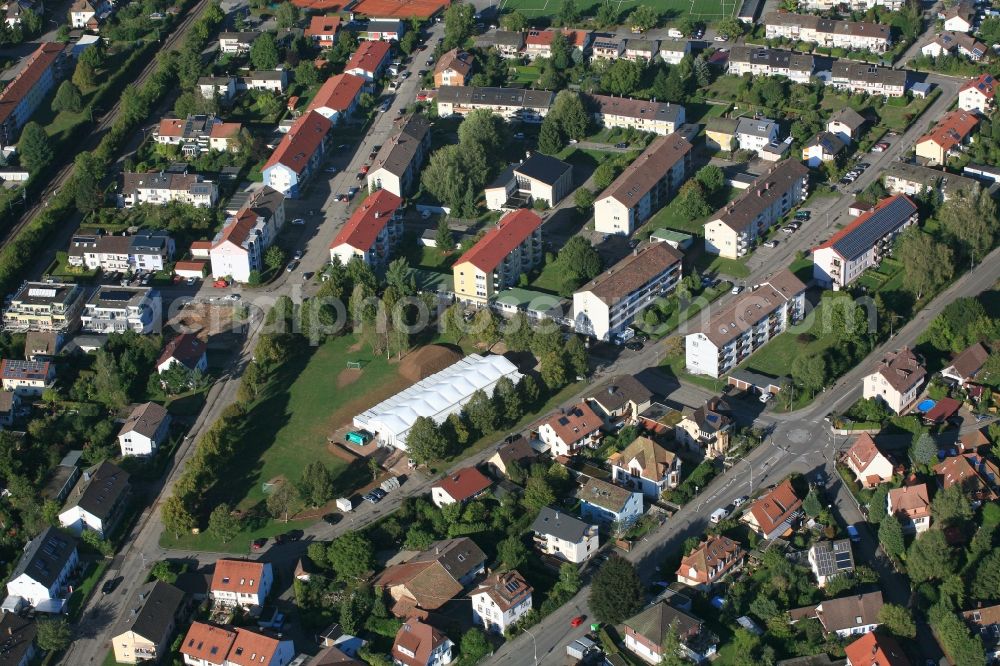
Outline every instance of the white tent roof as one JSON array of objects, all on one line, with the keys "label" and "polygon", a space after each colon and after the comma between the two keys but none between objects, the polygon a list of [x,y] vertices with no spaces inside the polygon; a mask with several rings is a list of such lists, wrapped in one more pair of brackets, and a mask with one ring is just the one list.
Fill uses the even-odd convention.
[{"label": "white tent roof", "polygon": [[383,441],[404,440],[406,434],[418,417],[430,417],[440,424],[452,413],[459,411],[477,390],[483,390],[490,396],[497,381],[506,376],[516,383],[522,378],[515,365],[503,356],[493,355],[484,357],[477,354],[473,354],[437,373],[428,377],[355,417],[354,424],[377,433]]}]

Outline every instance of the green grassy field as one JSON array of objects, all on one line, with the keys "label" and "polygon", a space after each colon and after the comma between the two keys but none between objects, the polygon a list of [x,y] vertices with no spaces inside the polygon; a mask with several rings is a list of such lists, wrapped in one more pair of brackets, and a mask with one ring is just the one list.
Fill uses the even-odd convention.
[{"label": "green grassy field", "polygon": [[[651,7],[668,19],[675,19],[685,16],[708,21],[734,15],[739,8],[740,3],[733,0],[650,0],[652,1],[641,3]],[[554,16],[558,11],[561,0],[502,0],[499,6],[500,12],[519,11],[529,18]],[[612,0],[624,18],[640,3],[635,0]],[[579,0],[576,5],[585,14],[595,14],[601,0]]]}]

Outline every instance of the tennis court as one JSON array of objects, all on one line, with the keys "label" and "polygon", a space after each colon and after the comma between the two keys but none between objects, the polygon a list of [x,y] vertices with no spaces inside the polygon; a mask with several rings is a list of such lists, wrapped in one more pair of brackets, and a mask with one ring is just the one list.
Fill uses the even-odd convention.
[{"label": "tennis court", "polygon": [[[739,10],[740,2],[736,0],[648,0],[641,3],[637,0],[606,0],[616,6],[624,19],[639,4],[648,5],[668,18],[679,18],[686,15],[696,20],[711,21],[734,15]],[[539,16],[554,16],[558,11],[562,0],[500,0],[499,9],[502,12],[517,10],[530,19]],[[577,0],[577,7],[585,13],[590,14],[596,12],[598,5],[605,0]]]}]

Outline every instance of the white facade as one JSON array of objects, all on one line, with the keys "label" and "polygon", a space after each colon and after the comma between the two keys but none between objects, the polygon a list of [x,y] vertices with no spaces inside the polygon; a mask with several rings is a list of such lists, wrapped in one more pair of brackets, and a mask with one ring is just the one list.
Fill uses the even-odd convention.
[{"label": "white facade", "polygon": [[[61,612],[70,594],[68,586],[72,574],[79,564],[78,554],[75,544],[69,544],[72,551],[61,569],[50,584],[45,584],[29,571],[20,571],[20,567],[16,569],[13,576],[7,583],[7,589],[9,597],[18,598],[37,611],[49,613]],[[45,531],[35,539],[46,539],[49,532]],[[60,539],[69,541],[68,536],[58,535]],[[28,551],[32,548],[34,544],[29,544]],[[22,557],[28,557],[27,551]]]},{"label": "white facade", "polygon": [[599,547],[599,531],[596,524],[587,536],[577,542],[561,539],[551,534],[535,535],[535,544],[542,553],[573,563],[579,564],[584,562],[596,553]]},{"label": "white facade", "polygon": [[889,382],[881,372],[877,371],[866,376],[863,381],[863,398],[868,399],[877,398],[895,413],[899,414],[916,400],[921,385],[920,381],[903,391],[900,391]]},{"label": "white facade", "polygon": [[63,511],[58,517],[60,525],[78,535],[89,529],[103,536],[106,526],[103,519],[84,509],[77,504]]},{"label": "white facade", "polygon": [[770,143],[777,141],[779,135],[777,122],[765,118],[759,119],[743,118],[737,127],[736,138],[740,149],[759,152]]},{"label": "white facade", "polygon": [[[214,579],[210,595],[213,602],[229,607],[238,606],[248,608],[255,606],[262,607],[265,602],[273,584],[273,571],[270,563],[264,563],[256,569],[260,580],[247,579],[235,580],[228,581],[224,579],[219,585]],[[217,562],[216,567],[221,566],[222,562]],[[231,586],[237,589],[226,589]]]}]

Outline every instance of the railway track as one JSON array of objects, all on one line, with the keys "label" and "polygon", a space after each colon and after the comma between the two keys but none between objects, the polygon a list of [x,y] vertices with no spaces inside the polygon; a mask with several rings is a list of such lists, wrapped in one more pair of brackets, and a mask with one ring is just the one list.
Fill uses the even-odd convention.
[{"label": "railway track", "polygon": [[[33,206],[23,212],[16,222],[0,235],[0,245],[6,245],[11,239],[16,238],[29,222],[45,207],[46,203],[71,177],[75,165],[70,161],[57,172],[50,183],[42,192]],[[191,9],[165,40],[160,52],[175,49],[189,30],[194,21],[201,15],[212,0],[200,0]],[[89,139],[80,149],[84,151],[91,151],[97,148],[103,135],[113,124],[119,113],[121,106],[121,98],[100,118]],[[158,65],[158,58],[152,58],[133,83],[139,88],[153,73]]]}]

